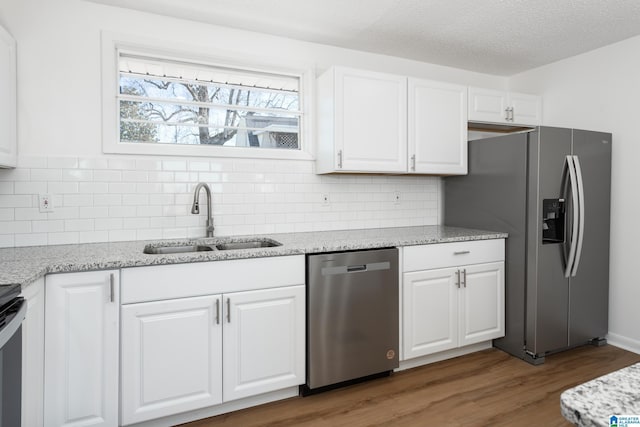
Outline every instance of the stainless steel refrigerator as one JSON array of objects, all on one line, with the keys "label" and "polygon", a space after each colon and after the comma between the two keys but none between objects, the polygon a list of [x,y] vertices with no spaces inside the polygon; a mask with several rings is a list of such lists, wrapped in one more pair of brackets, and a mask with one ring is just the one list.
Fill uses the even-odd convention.
[{"label": "stainless steel refrigerator", "polygon": [[478,140],[469,142],[469,175],[444,178],[444,224],[509,232],[506,242],[506,304],[505,308],[506,336],[494,341],[494,346],[534,364],[544,363],[545,355],[588,343],[603,345],[608,328],[609,233],[610,221],[611,134],[564,128],[540,127],[532,131]]}]

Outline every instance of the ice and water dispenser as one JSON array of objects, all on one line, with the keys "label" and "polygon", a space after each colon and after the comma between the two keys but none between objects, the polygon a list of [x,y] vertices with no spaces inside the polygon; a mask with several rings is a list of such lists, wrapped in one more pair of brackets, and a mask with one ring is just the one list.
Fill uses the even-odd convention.
[{"label": "ice and water dispenser", "polygon": [[565,240],[565,199],[543,199],[543,233],[542,244],[563,243]]}]

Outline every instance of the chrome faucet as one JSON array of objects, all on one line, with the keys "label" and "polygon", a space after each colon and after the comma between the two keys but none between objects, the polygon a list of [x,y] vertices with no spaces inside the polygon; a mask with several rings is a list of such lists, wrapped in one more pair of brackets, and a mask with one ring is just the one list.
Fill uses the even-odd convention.
[{"label": "chrome faucet", "polygon": [[207,202],[207,209],[208,215],[206,223],[206,227],[207,237],[213,237],[214,230],[212,213],[211,192],[209,186],[205,183],[202,182],[197,184],[194,193],[194,199],[191,211],[192,214],[199,214],[200,211],[199,206],[199,194],[201,189],[204,188],[206,192]]}]

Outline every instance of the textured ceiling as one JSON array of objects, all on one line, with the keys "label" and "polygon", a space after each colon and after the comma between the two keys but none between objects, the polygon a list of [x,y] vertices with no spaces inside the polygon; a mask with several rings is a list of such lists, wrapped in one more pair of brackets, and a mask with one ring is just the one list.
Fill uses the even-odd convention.
[{"label": "textured ceiling", "polygon": [[135,0],[88,0],[95,2],[219,25],[262,32],[307,41],[390,55],[497,75],[510,75],[597,48],[640,34],[640,0]]}]

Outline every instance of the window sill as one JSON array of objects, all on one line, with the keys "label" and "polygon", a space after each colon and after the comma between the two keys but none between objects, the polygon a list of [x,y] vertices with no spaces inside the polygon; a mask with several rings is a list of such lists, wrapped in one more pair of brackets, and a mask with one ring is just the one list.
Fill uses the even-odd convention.
[{"label": "window sill", "polygon": [[244,158],[267,159],[290,160],[314,160],[314,157],[308,152],[301,150],[293,150],[266,148],[221,147],[217,146],[185,145],[157,144],[141,143],[108,143],[103,146],[104,152],[108,154],[124,154],[147,155],[176,156],[212,157],[225,158]]}]

